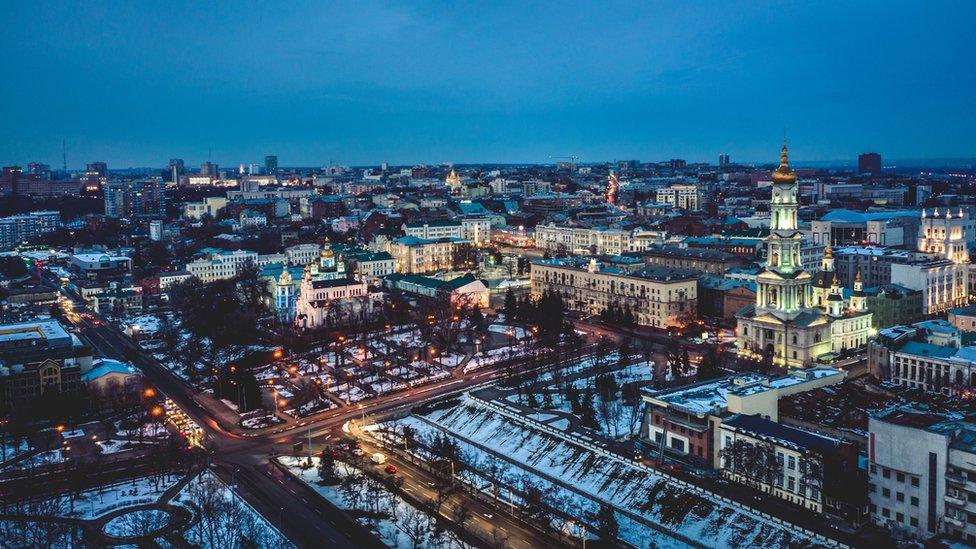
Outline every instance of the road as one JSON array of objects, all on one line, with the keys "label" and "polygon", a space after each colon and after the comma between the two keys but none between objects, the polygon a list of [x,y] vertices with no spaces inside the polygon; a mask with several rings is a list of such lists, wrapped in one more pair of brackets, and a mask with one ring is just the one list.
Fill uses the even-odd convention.
[{"label": "road", "polygon": [[[280,448],[290,448],[294,442],[310,442],[315,454],[321,450],[346,421],[368,416],[406,412],[418,404],[498,380],[506,374],[499,369],[487,368],[395,394],[376,398],[360,407],[347,407],[323,412],[284,430],[272,430],[249,436],[237,425],[229,425],[195,398],[191,388],[116,328],[108,323],[82,317],[76,323],[101,356],[132,362],[154,386],[169,398],[203,429],[207,447],[220,475],[234,484],[241,496],[281,529],[286,536],[300,547],[364,547],[383,546],[375,537],[301,482],[283,473],[269,463],[270,456]],[[506,546],[522,548],[552,545],[554,540],[544,538],[535,530],[508,517],[488,519],[494,514],[483,504],[472,501],[474,527],[491,540],[491,529],[501,528],[514,543]],[[430,490],[419,471],[408,468],[404,473],[410,489],[421,493]],[[83,303],[74,302],[79,314],[87,311]]]}]

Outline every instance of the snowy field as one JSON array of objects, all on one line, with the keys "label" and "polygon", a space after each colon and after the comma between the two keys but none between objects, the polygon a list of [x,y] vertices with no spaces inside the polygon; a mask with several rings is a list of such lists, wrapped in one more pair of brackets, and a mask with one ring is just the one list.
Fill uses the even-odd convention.
[{"label": "snowy field", "polygon": [[175,496],[173,501],[190,509],[200,519],[193,523],[189,529],[184,532],[184,539],[206,549],[224,549],[232,547],[252,547],[256,549],[295,548],[278,530],[211,472],[208,469],[192,480]]},{"label": "snowy field", "polygon": [[388,546],[395,549],[410,549],[417,547],[436,549],[468,549],[468,545],[459,542],[449,532],[435,533],[434,522],[428,515],[412,506],[401,498],[382,489],[382,495],[375,495],[375,489],[369,485],[376,481],[342,482],[352,475],[363,475],[360,471],[345,463],[337,461],[335,469],[339,479],[335,485],[323,485],[317,469],[319,458],[312,457],[313,468],[303,470],[298,464],[298,459],[293,457],[278,457],[279,462],[321,495],[339,507],[352,511],[354,515],[367,515],[356,519],[369,528]]},{"label": "snowy field", "polygon": [[425,417],[412,416],[393,422],[395,431],[408,424],[415,429],[420,437],[429,437],[437,431],[457,439],[479,471],[493,463],[506,470],[513,480],[527,474],[551,495],[550,501],[558,502],[563,510],[576,516],[602,503],[610,504],[619,514],[633,523],[632,528],[621,523],[621,534],[627,542],[642,547],[650,542],[663,546],[682,546],[688,541],[718,548],[751,547],[783,547],[792,544],[815,545],[813,541],[756,514],[694,492],[659,474],[623,459],[609,458],[563,438],[536,430],[486,407],[472,397],[464,397],[457,406],[431,412]]},{"label": "snowy field", "polygon": [[[642,408],[639,403],[635,408],[624,403],[618,389],[615,399],[603,402],[595,386],[596,374],[565,381],[565,386],[546,386],[534,391],[536,395],[534,405],[530,400],[527,393],[510,395],[505,399],[511,402],[544,410],[554,410],[569,413],[573,410],[571,402],[567,399],[566,388],[572,386],[581,394],[587,390],[591,392],[599,433],[609,438],[615,439],[631,434],[639,427]],[[617,387],[630,383],[640,383],[650,381],[654,375],[643,361],[606,374],[615,378]],[[570,368],[564,378],[578,374],[594,364],[591,359]],[[542,376],[545,381],[552,381],[552,374],[547,372]],[[541,398],[540,393],[549,393],[546,398]]]}]

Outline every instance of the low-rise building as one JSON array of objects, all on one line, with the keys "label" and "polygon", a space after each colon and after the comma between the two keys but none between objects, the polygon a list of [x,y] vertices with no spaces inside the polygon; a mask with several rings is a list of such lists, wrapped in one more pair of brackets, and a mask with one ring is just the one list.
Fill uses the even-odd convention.
[{"label": "low-rise building", "polygon": [[459,239],[463,238],[463,232],[462,223],[452,220],[426,220],[420,221],[405,223],[402,228],[406,236],[422,239],[430,239],[453,238]]},{"label": "low-rise building", "polygon": [[456,246],[468,242],[461,239],[449,237],[434,239],[427,239],[411,236],[405,236],[391,242],[388,250],[395,262],[397,272],[405,274],[421,274],[452,270],[454,266],[454,251]]},{"label": "low-rise building", "polygon": [[[185,270],[205,284],[218,280],[235,277],[246,265],[258,265],[258,253],[244,250],[226,251],[216,250],[195,261],[190,262],[185,265]],[[271,263],[276,261],[267,261]]]},{"label": "low-rise building", "polygon": [[835,515],[853,523],[860,523],[866,506],[866,476],[858,467],[858,447],[855,443],[779,423],[756,415],[737,414],[723,419],[720,425],[719,461],[722,474],[731,480],[748,485],[810,511]]},{"label": "low-rise building", "polygon": [[576,257],[538,260],[531,264],[530,280],[533,295],[541,295],[548,291],[559,293],[569,309],[597,315],[612,304],[622,310],[629,309],[639,324],[657,327],[662,329],[672,326],[683,326],[697,318],[697,273],[667,268],[648,267],[629,273],[621,273],[618,269],[603,268],[595,258],[588,260]]},{"label": "low-rise building", "polygon": [[678,184],[656,190],[656,202],[669,204],[675,207],[690,211],[695,211],[700,209],[700,193],[697,185],[691,184]]},{"label": "low-rise building", "polygon": [[103,279],[127,274],[131,272],[132,260],[128,257],[103,253],[81,253],[70,256],[70,268],[80,276],[91,279]]},{"label": "low-rise building", "polygon": [[746,266],[748,261],[736,255],[718,250],[682,247],[675,245],[663,244],[665,245],[650,245],[639,254],[646,259],[649,264],[678,269],[683,269],[701,272],[721,276],[729,269]]},{"label": "low-rise building", "polygon": [[92,368],[92,349],[75,335],[70,333],[56,320],[41,320],[0,326],[0,410],[8,411],[19,406],[32,403],[46,393],[52,398],[62,395],[75,395],[80,388],[82,372]]},{"label": "low-rise building", "polygon": [[414,275],[393,274],[383,278],[381,282],[384,288],[399,290],[409,295],[424,298],[433,298],[442,297],[449,298],[454,306],[469,308],[477,307],[486,309],[489,305],[490,293],[484,282],[469,274],[449,280],[444,280]]},{"label": "low-rise building", "polygon": [[201,219],[205,216],[216,218],[221,211],[226,207],[227,203],[226,197],[207,197],[199,202],[188,202],[183,204],[183,214],[186,219],[197,221]]},{"label": "low-rise building", "polygon": [[778,422],[778,398],[842,382],[847,372],[830,368],[815,368],[807,370],[797,370],[786,376],[775,378],[756,373],[745,373],[694,384],[674,389],[644,390],[641,396],[646,405],[639,436],[640,447],[648,454],[669,461],[677,461],[699,468],[720,469],[720,426],[724,419],[737,414],[754,415]]}]

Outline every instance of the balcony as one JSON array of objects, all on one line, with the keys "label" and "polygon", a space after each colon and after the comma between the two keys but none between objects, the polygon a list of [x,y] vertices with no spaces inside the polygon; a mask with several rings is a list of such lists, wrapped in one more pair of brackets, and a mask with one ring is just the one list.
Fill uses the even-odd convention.
[{"label": "balcony", "polygon": [[945,515],[945,522],[961,528],[966,526],[966,524],[964,520],[949,515]]},{"label": "balcony", "polygon": [[957,472],[951,471],[947,471],[945,474],[945,478],[947,482],[958,485],[962,486],[968,481],[965,475]]},{"label": "balcony", "polygon": [[948,503],[957,507],[964,507],[967,502],[965,498],[961,495],[955,494],[948,494],[948,492],[945,496],[945,501]]}]

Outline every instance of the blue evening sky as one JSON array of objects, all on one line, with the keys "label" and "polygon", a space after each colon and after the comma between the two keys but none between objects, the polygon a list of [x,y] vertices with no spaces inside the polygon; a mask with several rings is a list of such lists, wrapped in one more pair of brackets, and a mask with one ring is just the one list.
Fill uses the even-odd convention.
[{"label": "blue evening sky", "polygon": [[103,159],[112,167],[163,166],[174,156],[198,166],[211,147],[214,160],[225,166],[262,161],[264,154],[278,154],[281,166],[340,164],[475,162],[550,162],[550,155],[580,155],[584,162],[620,159],[660,160],[674,157],[715,162],[722,151],[741,161],[773,161],[785,126],[796,160],[850,159],[867,150],[879,150],[887,159],[976,155],[976,1],[881,2],[419,2],[30,2],[1,0],[4,29],[0,34],[0,163],[46,162],[60,167],[61,139],[67,142],[70,168]]}]

